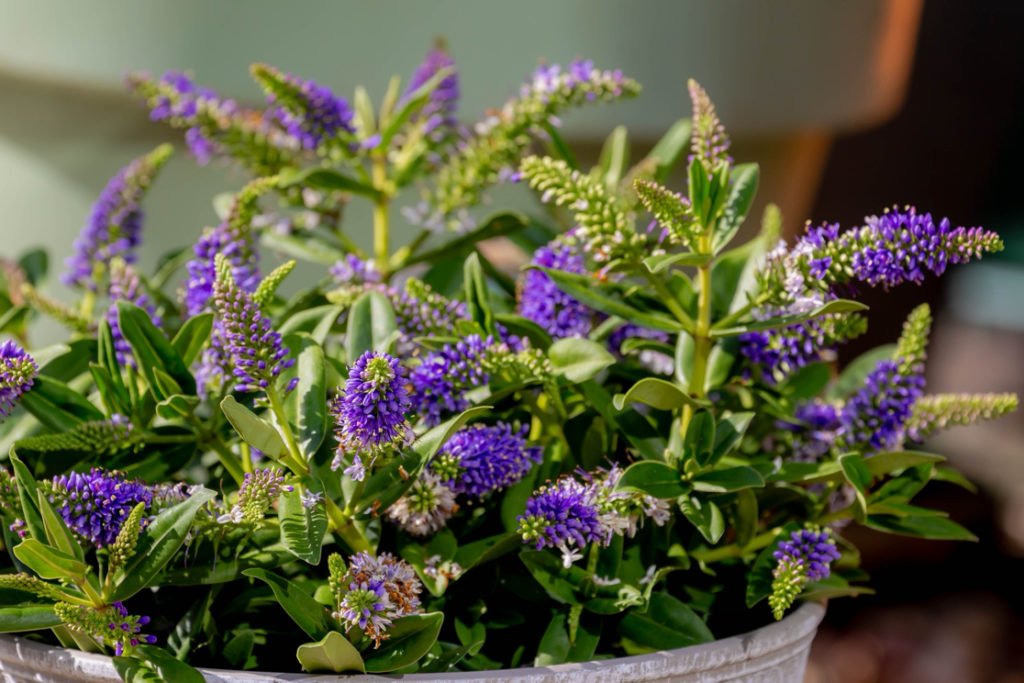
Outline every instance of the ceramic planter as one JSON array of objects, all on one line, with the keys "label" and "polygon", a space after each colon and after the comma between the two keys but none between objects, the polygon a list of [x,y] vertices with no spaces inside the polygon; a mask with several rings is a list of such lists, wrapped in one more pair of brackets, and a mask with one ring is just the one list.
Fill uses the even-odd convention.
[{"label": "ceramic planter", "polygon": [[[826,610],[820,604],[805,604],[781,621],[747,633],[705,644],[646,655],[590,662],[511,670],[392,676],[371,675],[350,677],[204,669],[203,673],[211,683],[268,683],[272,681],[315,680],[341,680],[351,683],[386,679],[444,682],[449,681],[529,681],[533,683],[599,683],[637,681],[672,681],[682,683],[708,683],[726,681],[765,683],[790,683],[802,681],[811,643]],[[61,683],[75,681],[120,681],[109,657],[52,647],[12,636],[0,637],[0,673],[6,682],[28,681]]]}]

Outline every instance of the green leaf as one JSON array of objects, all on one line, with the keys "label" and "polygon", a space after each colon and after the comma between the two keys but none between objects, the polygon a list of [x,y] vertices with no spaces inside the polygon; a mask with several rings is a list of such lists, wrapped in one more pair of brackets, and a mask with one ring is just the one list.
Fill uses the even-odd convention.
[{"label": "green leaf", "polygon": [[751,412],[741,412],[732,414],[719,420],[715,432],[714,444],[710,460],[707,464],[713,465],[738,445],[755,414]]},{"label": "green leaf", "polygon": [[945,460],[944,456],[918,451],[908,450],[904,451],[890,451],[878,453],[862,460],[864,464],[873,477],[877,477],[892,473],[899,470],[920,465],[941,462]]},{"label": "green leaf", "polygon": [[34,538],[26,538],[13,548],[14,555],[43,579],[69,579],[76,582],[80,582],[89,570],[88,566],[74,555],[66,553],[42,543]]},{"label": "green leaf", "polygon": [[321,550],[328,523],[325,507],[319,504],[307,509],[302,502],[301,494],[297,488],[281,493],[278,503],[278,516],[280,527],[281,543],[286,549],[300,559],[312,565],[320,564]]},{"label": "green leaf", "polygon": [[49,259],[47,252],[43,249],[39,248],[35,248],[23,253],[18,259],[18,265],[24,270],[25,276],[29,283],[35,286],[40,285],[45,278],[48,271]]},{"label": "green leaf", "polygon": [[258,568],[244,570],[243,575],[258,579],[268,584],[278,602],[284,610],[301,629],[310,637],[316,639],[322,639],[332,630],[326,609],[316,601],[296,584],[272,572]]},{"label": "green leaf", "polygon": [[243,629],[235,634],[224,646],[221,651],[222,656],[231,664],[232,668],[239,669],[244,668],[247,661],[252,654],[255,644],[255,632],[251,629]]},{"label": "green leaf", "polygon": [[221,401],[221,408],[228,420],[242,439],[252,447],[260,450],[270,457],[277,458],[286,453],[286,447],[276,429],[253,413],[247,408],[238,402],[232,395],[228,395]]},{"label": "green leaf", "polygon": [[862,522],[867,512],[867,502],[865,494],[872,481],[872,475],[863,458],[858,453],[848,453],[839,456],[838,461],[848,483],[852,485],[855,490],[856,500],[855,517]]},{"label": "green leaf", "polygon": [[52,604],[21,604],[14,606],[0,606],[0,633],[4,633],[37,630],[60,625],[61,619],[55,614]]},{"label": "green leaf", "polygon": [[742,489],[737,492],[736,504],[734,510],[734,519],[736,531],[736,544],[742,547],[749,543],[756,534],[758,529],[759,515],[759,506],[756,494],[750,489]]},{"label": "green leaf", "polygon": [[625,173],[629,158],[629,152],[627,130],[625,126],[619,125],[613,130],[604,143],[599,160],[600,179],[609,193],[615,192]]},{"label": "green leaf", "polygon": [[672,410],[687,405],[699,409],[705,407],[705,402],[691,397],[676,385],[670,382],[657,378],[649,377],[640,380],[635,384],[624,394],[619,394],[614,397],[613,404],[617,410],[622,411],[627,404],[635,402],[646,404],[661,410]]},{"label": "green leaf", "polygon": [[28,532],[31,537],[44,542],[47,538],[46,528],[39,510],[40,491],[30,471],[13,450],[9,457],[16,480],[17,490]]},{"label": "green leaf", "polygon": [[124,338],[131,346],[141,372],[160,400],[168,396],[159,394],[155,370],[160,369],[175,380],[184,393],[193,394],[196,390],[196,384],[181,355],[163,333],[154,325],[148,312],[126,301],[117,301],[119,327]]},{"label": "green leaf", "polygon": [[395,314],[390,302],[382,293],[375,291],[368,291],[358,297],[351,309],[346,330],[346,351],[349,363],[353,363],[367,351],[386,351],[393,338],[393,334],[397,328]]},{"label": "green leaf", "polygon": [[74,557],[80,561],[84,561],[84,552],[69,528],[62,518],[58,516],[48,501],[44,491],[36,490],[38,506],[45,530],[47,544],[61,551]]},{"label": "green leaf", "polygon": [[687,151],[692,128],[691,119],[685,118],[676,121],[656,144],[649,154],[647,158],[655,161],[656,165],[653,178],[660,183],[664,183],[668,178],[672,170]]},{"label": "green leaf", "polygon": [[279,186],[283,188],[294,186],[310,187],[318,189],[343,191],[361,195],[376,201],[381,197],[381,193],[371,185],[365,184],[334,169],[319,167],[309,167],[304,169],[286,168],[281,170],[278,175],[279,179]]},{"label": "green leaf", "polygon": [[286,320],[278,329],[283,338],[299,332],[307,332],[319,344],[323,344],[330,329],[344,311],[344,306],[338,305],[324,305],[300,310]]},{"label": "green leaf", "polygon": [[203,345],[209,337],[213,324],[213,314],[208,312],[199,314],[187,319],[172,340],[171,344],[187,367],[192,365],[199,356]]},{"label": "green leaf", "polygon": [[562,612],[557,612],[553,616],[542,636],[538,645],[537,654],[534,660],[533,666],[538,667],[561,664],[567,661],[571,647],[568,630],[566,624],[566,614]]},{"label": "green leaf", "polygon": [[508,329],[510,333],[528,338],[533,346],[542,350],[547,350],[552,344],[552,339],[548,333],[535,322],[520,315],[504,313],[496,313],[494,317],[496,322]]},{"label": "green leaf", "polygon": [[21,405],[47,428],[57,432],[69,431],[82,422],[104,419],[104,415],[82,395],[61,382],[45,375],[37,375],[31,389],[22,396]]},{"label": "green leaf", "polygon": [[857,301],[841,299],[834,299],[807,313],[782,315],[771,318],[723,328],[711,327],[711,338],[720,338],[734,336],[750,332],[781,328],[816,318],[823,315],[854,312],[866,310],[867,306]]},{"label": "green leaf", "polygon": [[605,293],[604,288],[594,277],[538,266],[528,267],[544,272],[561,290],[585,304],[599,311],[622,318],[627,321],[652,329],[675,333],[683,328],[681,323],[664,315],[640,311],[618,298]]},{"label": "green leaf", "polygon": [[616,490],[629,490],[641,492],[659,499],[674,499],[687,492],[687,488],[683,486],[680,474],[673,468],[662,462],[651,460],[644,460],[632,464],[625,470],[616,486]]},{"label": "green leaf", "polygon": [[[132,648],[130,659],[141,663],[155,673],[160,681],[173,681],[177,683],[203,683],[206,679],[199,671],[188,664],[177,659],[161,648],[151,645],[142,644]],[[119,657],[115,659],[129,659],[123,657]]]},{"label": "green leaf", "polygon": [[168,420],[183,418],[187,418],[194,413],[195,408],[201,403],[200,399],[196,396],[188,396],[181,394],[174,394],[156,404],[156,413],[161,417]]},{"label": "green leaf", "polygon": [[493,326],[493,317],[489,294],[479,254],[473,252],[466,258],[463,268],[463,277],[464,297],[470,318],[486,330],[491,330]]},{"label": "green leaf", "polygon": [[123,569],[122,575],[115,584],[111,600],[125,600],[149,585],[184,543],[198,509],[215,497],[215,492],[204,487],[190,494],[189,498],[184,501],[164,510],[154,517],[140,535],[136,547],[136,552]]},{"label": "green leaf", "polygon": [[425,655],[435,643],[443,622],[444,616],[441,612],[430,612],[430,613],[410,615],[397,619],[388,630],[389,637],[365,661],[366,671],[375,673],[392,671],[412,664]]},{"label": "green leaf", "polygon": [[563,376],[572,383],[578,383],[588,380],[614,363],[615,359],[605,346],[591,340],[582,338],[563,338],[554,342],[548,350],[548,357],[552,364],[556,375]]},{"label": "green leaf", "polygon": [[693,480],[693,488],[698,491],[717,493],[731,492],[749,488],[760,488],[765,486],[765,480],[758,471],[748,466],[738,466],[713,470],[696,476]]},{"label": "green leaf", "polygon": [[645,613],[641,613],[636,609],[629,610],[620,623],[618,629],[619,634],[636,642],[660,650],[668,650],[713,641],[714,637],[709,628],[689,606],[665,592],[652,593],[649,605]]},{"label": "green leaf", "polygon": [[516,212],[501,212],[489,217],[478,227],[443,244],[432,250],[411,255],[403,264],[403,268],[418,263],[434,263],[447,258],[464,256],[469,253],[479,241],[507,235],[517,232],[528,224],[528,218],[523,214]]},{"label": "green leaf", "polygon": [[566,568],[562,565],[561,561],[548,552],[535,550],[522,550],[519,555],[520,559],[530,572],[533,577],[547,592],[551,598],[558,602],[569,604],[579,604],[580,600],[577,595],[578,582],[583,578],[584,572],[581,568],[574,566]]},{"label": "green leaf", "polygon": [[700,254],[689,252],[669,254],[661,254],[645,258],[643,262],[649,272],[656,274],[661,272],[671,266],[703,266],[710,262],[713,257],[709,254]]},{"label": "green leaf", "polygon": [[722,214],[717,223],[713,237],[713,251],[717,253],[729,243],[733,238],[745,219],[756,193],[759,177],[759,166],[755,163],[734,165],[729,174],[729,191]]},{"label": "green leaf", "polygon": [[876,369],[878,361],[890,359],[896,347],[894,343],[872,349],[860,355],[846,366],[840,375],[834,386],[827,391],[824,398],[831,400],[835,399],[844,398],[860,388],[868,374]]},{"label": "green leaf", "polygon": [[928,515],[924,516],[913,515],[901,517],[886,515],[868,515],[864,523],[867,527],[883,532],[936,540],[949,540],[978,541],[977,537],[965,528],[950,519]]},{"label": "green leaf", "polygon": [[875,590],[862,586],[851,586],[846,579],[833,572],[829,577],[816,581],[807,584],[799,597],[804,601],[820,601],[838,597],[842,597],[874,594]]},{"label": "green leaf", "polygon": [[331,265],[345,258],[346,252],[311,235],[305,234],[301,236],[281,233],[273,230],[266,230],[261,233],[260,244],[274,251],[280,252],[290,257],[308,262]]},{"label": "green leaf", "polygon": [[351,672],[365,673],[366,669],[361,655],[344,635],[332,630],[325,635],[320,641],[301,645],[297,648],[296,657],[306,672],[332,672],[336,673]]},{"label": "green leaf", "polygon": [[790,396],[795,399],[808,399],[819,395],[828,384],[831,378],[831,368],[829,363],[821,362],[814,362],[799,369],[785,381],[784,385]]},{"label": "green leaf", "polygon": [[694,458],[701,467],[707,465],[711,459],[715,440],[715,423],[714,418],[708,411],[700,410],[693,414],[685,434],[683,445],[684,459]]},{"label": "green leaf", "polygon": [[716,544],[725,531],[725,521],[720,509],[711,500],[692,497],[680,499],[680,508],[685,516],[710,544]]},{"label": "green leaf", "polygon": [[304,336],[299,343],[297,354],[296,372],[299,381],[293,393],[294,398],[289,397],[288,405],[292,408],[296,427],[296,437],[301,451],[309,461],[317,451],[325,438],[328,428],[328,415],[326,391],[326,370],[323,349],[310,338]]}]

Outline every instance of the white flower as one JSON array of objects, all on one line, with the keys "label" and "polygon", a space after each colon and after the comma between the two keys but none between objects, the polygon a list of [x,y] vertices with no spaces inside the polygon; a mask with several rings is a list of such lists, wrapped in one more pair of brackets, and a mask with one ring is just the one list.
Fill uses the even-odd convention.
[{"label": "white flower", "polygon": [[409,534],[416,536],[426,536],[435,533],[445,526],[446,520],[452,516],[457,509],[454,491],[442,481],[438,475],[431,471],[425,471],[406,493],[391,505],[387,512],[387,516]]},{"label": "white flower", "polygon": [[603,577],[595,574],[592,578],[595,585],[602,587],[607,587],[616,585],[621,583],[621,579],[617,578],[613,578]]},{"label": "white flower", "polygon": [[652,582],[654,579],[657,569],[656,565],[650,565],[647,570],[644,576],[638,582],[639,585],[645,585]]},{"label": "white flower", "polygon": [[558,547],[562,554],[562,559],[563,567],[567,569],[571,567],[575,561],[583,558],[585,556],[576,548],[571,548],[565,543],[561,543]]}]

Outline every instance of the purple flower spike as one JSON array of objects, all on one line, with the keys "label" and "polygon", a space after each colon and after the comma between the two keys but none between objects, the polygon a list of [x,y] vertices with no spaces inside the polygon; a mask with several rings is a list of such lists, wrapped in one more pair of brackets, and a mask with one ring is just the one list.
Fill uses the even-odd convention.
[{"label": "purple flower spike", "polygon": [[56,477],[52,481],[51,501],[71,529],[97,547],[109,547],[116,539],[122,524],[136,505],[143,501],[149,508],[153,495],[151,489],[140,482],[126,479],[122,474],[94,467],[87,473],[73,473]]},{"label": "purple flower spike", "polygon": [[379,453],[391,446],[403,442],[410,432],[407,417],[411,404],[405,388],[405,370],[396,358],[381,352],[367,351],[349,368],[349,375],[342,394],[335,402],[333,408],[336,421],[336,432],[341,448],[347,452],[358,452]]},{"label": "purple flower spike", "polygon": [[30,389],[38,372],[38,368],[33,358],[22,348],[12,340],[7,340],[0,344],[0,421],[10,415],[15,405],[22,395]]},{"label": "purple flower spike", "polygon": [[813,581],[827,578],[830,574],[830,563],[840,558],[840,554],[828,531],[817,531],[810,529],[804,529],[790,533],[790,537],[779,542],[778,549],[772,554],[780,564],[802,562],[806,571],[806,578]]},{"label": "purple flower spike", "polygon": [[[528,270],[520,294],[519,308],[522,315],[536,323],[555,338],[586,336],[591,329],[593,313],[590,308],[559,289],[546,273],[536,270]],[[557,241],[535,251],[531,264],[577,274],[586,274],[583,256],[569,245]]]},{"label": "purple flower spike", "polygon": [[499,423],[493,426],[473,425],[458,432],[449,439],[439,451],[436,461],[450,460],[449,466],[458,473],[448,481],[455,491],[479,498],[489,493],[515,484],[537,463],[542,460],[542,450],[538,447],[527,447],[526,440],[528,430],[525,426],[516,433],[510,425]]}]

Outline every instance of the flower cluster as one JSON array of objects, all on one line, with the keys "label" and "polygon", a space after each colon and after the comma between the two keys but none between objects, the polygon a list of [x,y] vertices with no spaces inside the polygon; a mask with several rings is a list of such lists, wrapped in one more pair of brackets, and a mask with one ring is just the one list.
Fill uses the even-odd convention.
[{"label": "flower cluster", "polygon": [[333,93],[330,89],[311,80],[305,80],[262,64],[252,66],[252,74],[266,92],[268,102],[271,106],[271,115],[289,135],[297,139],[302,147],[309,150],[315,150],[326,140],[355,132],[353,124],[353,113],[346,99]]},{"label": "flower cluster", "polygon": [[557,65],[541,65],[522,87],[519,95],[476,127],[471,136],[457,145],[458,154],[452,155],[440,169],[433,204],[443,217],[480,202],[485,188],[511,175],[519,156],[535,135],[544,134],[545,127],[559,124],[558,116],[567,109],[587,102],[610,101],[635,96],[641,90],[636,82],[623,76],[620,71],[603,71],[594,67],[591,61],[576,60],[564,70]]},{"label": "flower cluster", "polygon": [[[741,353],[749,367],[746,371],[746,376],[771,384],[781,381],[809,363],[826,359],[837,344],[854,338],[866,332],[867,322],[864,317],[854,314],[824,316],[775,329],[749,332],[739,335]],[[783,313],[782,309],[769,308],[758,312],[760,317],[769,318]]]},{"label": "flower cluster", "polygon": [[[631,323],[628,323],[617,328],[608,338],[608,348],[618,359],[624,359],[629,353],[623,348],[627,339],[645,339],[664,344],[669,343],[669,335],[662,331],[642,327]],[[660,350],[645,348],[640,350],[638,357],[641,364],[656,374],[665,375],[673,375],[675,363],[674,358]]]},{"label": "flower cluster", "polygon": [[689,79],[688,88],[693,107],[693,131],[691,141],[692,153],[689,159],[692,164],[694,160],[699,160],[707,172],[712,172],[724,165],[731,164],[732,160],[728,153],[730,142],[713,104],[706,92],[695,80]]},{"label": "flower cluster", "polygon": [[900,448],[905,436],[905,426],[912,414],[914,404],[923,393],[924,378],[917,374],[901,374],[898,361],[885,359],[879,362],[874,370],[868,374],[862,387],[846,401],[841,412],[840,419],[842,426],[839,438],[840,445],[847,448],[865,446],[871,451]]},{"label": "flower cluster", "polygon": [[428,52],[423,62],[416,68],[398,104],[403,105],[415,93],[443,70],[449,71],[429,93],[427,101],[416,115],[416,119],[423,122],[422,134],[436,144],[441,143],[450,138],[457,128],[456,110],[460,94],[458,77],[454,62],[444,50],[435,48]]},{"label": "flower cluster", "polygon": [[121,656],[129,649],[142,643],[153,644],[157,642],[156,636],[142,633],[142,628],[150,622],[150,617],[131,615],[119,600],[101,608],[97,608],[60,602],[54,605],[55,612],[68,627],[93,637],[105,644],[112,645],[116,656]]},{"label": "flower cluster", "polygon": [[258,524],[262,522],[265,514],[277,500],[281,492],[293,490],[291,485],[285,485],[285,477],[281,469],[275,468],[266,468],[247,473],[238,491],[236,501],[229,511],[217,519],[219,523],[249,524]]},{"label": "flower cluster", "polygon": [[542,449],[525,445],[529,429],[525,426],[515,431],[511,425],[500,422],[494,425],[475,425],[462,429],[454,435],[442,446],[431,465],[434,471],[444,476],[445,482],[457,492],[480,498],[492,492],[506,488],[520,481],[530,469],[542,460]]},{"label": "flower cluster", "polygon": [[359,258],[356,254],[350,253],[345,255],[344,259],[338,261],[329,268],[329,273],[336,283],[344,285],[349,284],[377,283],[381,280],[381,274],[373,260],[366,260]]},{"label": "flower cluster", "polygon": [[338,450],[333,467],[339,466],[344,455],[352,453],[355,469],[348,473],[356,479],[361,479],[361,454],[368,454],[374,457],[384,454],[388,449],[405,441],[409,435],[408,413],[411,405],[405,386],[406,371],[397,358],[381,352],[367,351],[349,369],[349,375],[343,390],[332,406],[335,421]]},{"label": "flower cluster", "polygon": [[834,286],[853,281],[890,288],[907,281],[921,284],[926,270],[940,276],[949,264],[965,263],[972,258],[979,258],[983,252],[997,252],[1004,246],[996,233],[979,228],[953,227],[946,217],[936,222],[929,213],[920,213],[913,207],[895,208],[880,215],[866,217],[864,226],[840,233],[838,223],[814,228],[808,227],[805,235],[789,250],[782,243],[769,254],[761,275],[765,291],[776,292],[792,314],[813,309]]},{"label": "flower cluster", "polygon": [[443,528],[448,520],[457,510],[456,491],[434,471],[426,470],[421,474],[407,491],[393,504],[388,508],[387,517],[412,536],[429,536]]},{"label": "flower cluster", "polygon": [[50,502],[72,530],[97,547],[107,547],[114,543],[124,522],[138,503],[143,503],[149,508],[153,495],[150,488],[138,481],[126,479],[121,473],[95,467],[86,473],[74,472],[56,477],[51,482]]},{"label": "flower cluster", "polygon": [[608,263],[614,258],[636,258],[645,251],[646,237],[634,231],[631,219],[617,197],[609,194],[604,185],[592,176],[570,167],[566,161],[530,156],[523,159],[519,167],[522,177],[528,180],[530,187],[541,192],[541,201],[570,209],[573,213],[573,220],[576,225],[573,234],[581,243],[584,251],[597,263]]},{"label": "flower cluster", "polygon": [[[519,293],[519,310],[524,317],[533,321],[555,338],[574,337],[584,337],[591,329],[594,312],[586,305],[559,289],[547,274],[541,270],[531,269],[526,271]],[[531,265],[578,274],[586,274],[584,259],[569,243],[557,241],[536,250],[531,261]]]},{"label": "flower cluster", "polygon": [[794,410],[793,421],[780,420],[777,425],[782,429],[793,433],[789,446],[791,450],[791,459],[800,462],[816,462],[830,450],[835,443],[842,424],[840,418],[840,410],[836,405],[820,401],[808,401],[797,405]]},{"label": "flower cluster", "polygon": [[[269,389],[280,373],[293,365],[296,360],[287,357],[290,351],[282,345],[280,334],[271,328],[271,324],[252,300],[252,296],[238,287],[230,274],[228,263],[224,257],[217,254],[217,278],[214,289],[214,295],[219,322],[222,326],[225,350],[230,355],[233,366],[232,374],[238,380],[235,389],[243,392]],[[294,380],[285,391],[290,391],[294,386]]]},{"label": "flower cluster", "polygon": [[12,340],[7,340],[0,344],[0,421],[10,415],[15,405],[23,394],[30,390],[38,373],[38,368],[33,358],[22,348]]},{"label": "flower cluster", "polygon": [[553,484],[543,486],[527,501],[525,513],[518,517],[518,532],[526,543],[533,543],[538,550],[547,547],[556,548],[562,553],[563,565],[568,568],[575,561],[582,558],[582,550],[591,542],[606,546],[616,534],[635,535],[640,520],[645,516],[651,518],[660,527],[671,517],[667,503],[647,495],[615,490],[623,472],[616,466],[608,470],[599,470],[595,473],[579,473],[579,478],[563,477]]},{"label": "flower cluster", "polygon": [[1018,406],[1018,397],[1014,394],[942,394],[921,396],[913,405],[912,413],[906,424],[907,437],[915,441],[922,441],[934,431],[956,425],[969,425],[984,420],[991,420],[1014,411]]},{"label": "flower cluster", "polygon": [[423,587],[410,565],[387,552],[375,557],[366,551],[350,556],[347,571],[340,556],[332,555],[328,561],[330,573],[329,584],[335,597],[336,607],[333,616],[342,621],[346,628],[357,627],[379,647],[380,643],[388,637],[387,630],[397,618],[421,611],[419,595]]},{"label": "flower cluster", "polygon": [[92,207],[85,224],[73,244],[74,253],[65,260],[66,271],[61,278],[66,285],[75,285],[94,290],[98,289],[98,278],[102,275],[112,259],[119,257],[129,264],[135,260],[135,248],[140,244],[143,214],[140,202],[160,169],[171,156],[172,146],[165,144],[131,162],[110,180]]},{"label": "flower cluster", "polygon": [[830,575],[830,564],[840,558],[840,554],[828,531],[804,528],[791,533],[788,538],[784,537],[779,541],[773,555],[777,562],[773,575],[772,591],[769,597],[769,604],[777,620],[784,612],[794,601],[808,581],[814,581],[826,578]]},{"label": "flower cluster", "polygon": [[478,335],[470,335],[454,344],[445,344],[440,350],[427,353],[421,363],[412,370],[409,377],[411,387],[410,398],[415,411],[422,416],[426,424],[432,426],[440,423],[444,415],[461,411],[468,407],[468,402],[464,396],[465,390],[486,384],[490,379],[483,367],[484,356],[494,344],[492,337],[482,338]]}]

